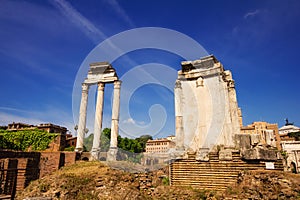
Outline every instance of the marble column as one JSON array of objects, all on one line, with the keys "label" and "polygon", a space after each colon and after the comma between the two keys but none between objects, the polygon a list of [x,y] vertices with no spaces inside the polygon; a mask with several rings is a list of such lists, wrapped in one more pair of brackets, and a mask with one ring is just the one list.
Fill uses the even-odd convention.
[{"label": "marble column", "polygon": [[91,152],[91,159],[94,160],[98,160],[101,148],[100,150],[100,144],[102,128],[103,111],[104,93],[104,88],[105,84],[103,82],[99,82],[98,84],[97,95],[96,109],[95,113],[94,132],[93,146]]},{"label": "marble column", "polygon": [[182,105],[182,99],[183,97],[182,92],[181,81],[179,80],[177,80],[175,84],[174,94],[175,98],[175,116],[176,138],[176,149],[180,151],[183,151],[184,149],[184,133],[183,124]]},{"label": "marble column", "polygon": [[88,99],[88,95],[89,85],[85,83],[83,83],[82,86],[82,95],[81,99],[79,117],[78,128],[77,141],[75,151],[78,152],[82,152],[83,150],[83,139],[85,134],[86,124],[87,107]]},{"label": "marble column", "polygon": [[119,120],[120,102],[120,94],[121,80],[120,82],[119,80],[114,82],[114,86],[112,112],[111,132],[110,148],[108,154],[107,160],[109,161],[113,161],[116,160],[117,148],[117,140],[119,129]]}]

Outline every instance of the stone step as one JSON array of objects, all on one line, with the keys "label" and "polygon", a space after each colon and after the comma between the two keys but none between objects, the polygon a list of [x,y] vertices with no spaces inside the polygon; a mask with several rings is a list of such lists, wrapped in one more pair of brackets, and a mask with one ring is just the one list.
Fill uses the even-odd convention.
[{"label": "stone step", "polygon": [[194,176],[187,176],[189,177],[176,178],[172,178],[172,181],[176,181],[189,180],[192,182],[192,181],[201,182],[205,182],[210,181],[208,182],[213,182],[218,181],[216,182],[221,182],[226,180],[227,183],[227,180],[234,180],[235,183],[236,181],[238,176],[232,177],[223,177],[225,176],[221,177],[215,178],[215,176],[211,176],[203,177],[205,176],[200,177]]},{"label": "stone step", "polygon": [[[190,186],[205,189],[219,190],[221,191],[226,189],[230,185],[236,183],[238,176],[239,172],[245,170],[250,170],[265,169],[265,162],[256,163],[258,162],[246,162],[242,160],[239,154],[233,154],[233,161],[218,161],[218,154],[210,154],[210,160],[207,162],[189,159],[178,160],[170,164],[170,179],[171,185],[184,186]],[[274,163],[275,170],[283,170],[283,164],[280,160]]]},{"label": "stone step", "polygon": [[[226,181],[220,182],[213,182],[205,181],[207,182],[201,181],[202,182],[196,181],[190,181],[187,183],[191,185],[192,184],[202,186],[221,186],[225,187],[229,184],[237,183],[235,182],[237,181],[228,181],[224,182]],[[181,184],[180,185],[184,183],[185,181],[183,180],[179,180],[181,181],[177,181],[177,183]],[[171,182],[173,183],[173,186],[175,183],[176,185],[176,181]]]},{"label": "stone step", "polygon": [[0,194],[0,200],[10,200],[11,199],[11,195]]},{"label": "stone step", "polygon": [[215,170],[225,170],[229,171],[236,170],[248,169],[254,169],[258,167],[260,168],[264,168],[266,166],[258,165],[249,167],[245,166],[195,166],[191,165],[191,166],[186,165],[186,167],[183,166],[185,165],[176,165],[178,166],[173,166],[171,169],[181,170],[179,169],[185,170],[187,169],[192,170],[194,169],[199,170],[203,169],[204,170],[210,170],[208,169]]},{"label": "stone step", "polygon": [[224,186],[224,184],[214,185],[216,184],[207,185],[196,183],[190,183],[186,184],[182,183],[176,184],[177,183],[171,185],[178,186],[191,186],[195,188],[209,190],[215,190],[220,191],[224,190],[223,191],[227,189],[227,186]]}]

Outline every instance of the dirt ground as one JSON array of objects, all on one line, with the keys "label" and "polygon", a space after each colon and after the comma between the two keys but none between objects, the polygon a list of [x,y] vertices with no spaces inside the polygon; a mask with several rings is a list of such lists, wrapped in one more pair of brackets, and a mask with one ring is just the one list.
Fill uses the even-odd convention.
[{"label": "dirt ground", "polygon": [[215,191],[201,190],[190,187],[179,187],[169,186],[169,179],[167,175],[167,170],[163,169],[147,173],[141,172],[130,173],[126,171],[122,170],[126,165],[122,163],[118,166],[112,167],[100,162],[78,162],[77,164],[63,168],[44,178],[34,181],[23,191],[17,193],[16,199],[34,199],[47,200],[54,199],[70,200],[103,199],[129,200],[136,199],[254,199],[300,199],[300,175],[288,173],[272,171],[257,171],[241,172],[237,184],[228,187],[227,191]]}]

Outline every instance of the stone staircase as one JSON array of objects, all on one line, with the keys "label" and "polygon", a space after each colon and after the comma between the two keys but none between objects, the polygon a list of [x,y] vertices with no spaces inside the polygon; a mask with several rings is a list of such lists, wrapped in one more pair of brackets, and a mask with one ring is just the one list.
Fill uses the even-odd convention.
[{"label": "stone staircase", "polygon": [[[180,186],[191,186],[196,187],[200,189],[221,190],[225,190],[229,185],[236,183],[238,179],[239,173],[245,170],[250,170],[265,169],[265,162],[260,161],[256,161],[248,162],[241,159],[239,152],[232,152],[232,160],[228,161],[219,161],[218,153],[209,153],[209,161],[195,161],[195,154],[189,154],[187,159],[178,160],[170,164],[170,181],[171,185]],[[283,171],[283,164],[281,160],[279,160],[274,163],[275,170]]]}]

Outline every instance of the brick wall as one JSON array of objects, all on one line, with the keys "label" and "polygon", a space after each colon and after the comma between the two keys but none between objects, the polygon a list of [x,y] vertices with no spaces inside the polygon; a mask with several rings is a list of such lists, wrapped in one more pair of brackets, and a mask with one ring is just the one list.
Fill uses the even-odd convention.
[{"label": "brick wall", "polygon": [[63,152],[65,156],[65,159],[64,162],[65,160],[64,165],[65,166],[71,165],[76,163],[74,162],[78,159],[75,152]]},{"label": "brick wall", "polygon": [[[76,152],[24,152],[4,151],[0,151],[0,162],[4,162],[4,170],[13,171],[13,169],[18,169],[17,176],[17,181],[15,186],[17,190],[21,190],[25,188],[25,187],[29,185],[30,181],[40,178],[52,173],[53,171],[57,170],[63,166],[74,164],[76,159],[78,159],[78,156],[76,156]],[[12,171],[11,173],[7,173],[6,177],[8,181],[7,184],[12,183],[14,175]]]},{"label": "brick wall", "polygon": [[63,151],[67,143],[66,142],[66,135],[64,134],[59,134],[49,145],[49,147],[44,151],[49,152],[54,152]]},{"label": "brick wall", "polygon": [[41,152],[40,165],[40,177],[43,177],[50,174],[54,171],[59,169],[61,166],[61,152]]}]

